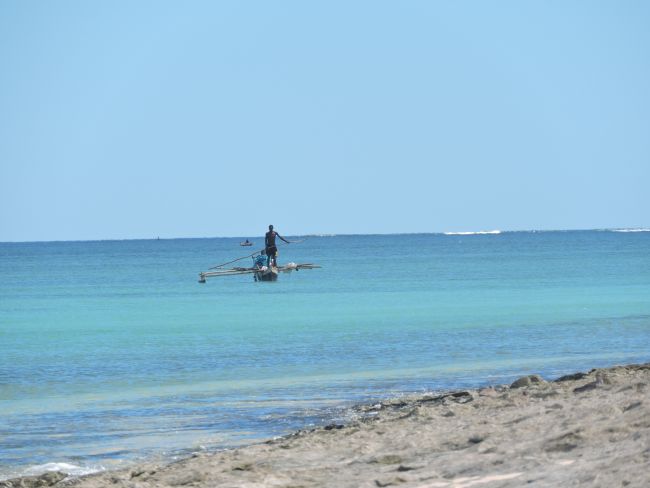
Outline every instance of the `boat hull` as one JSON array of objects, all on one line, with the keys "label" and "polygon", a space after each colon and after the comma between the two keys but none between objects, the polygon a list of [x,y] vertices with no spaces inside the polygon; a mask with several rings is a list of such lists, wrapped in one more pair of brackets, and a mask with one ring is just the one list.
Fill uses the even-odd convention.
[{"label": "boat hull", "polygon": [[254,274],[255,281],[262,281],[266,282],[277,281],[278,276],[278,272],[277,268],[271,268],[263,271],[259,271]]}]

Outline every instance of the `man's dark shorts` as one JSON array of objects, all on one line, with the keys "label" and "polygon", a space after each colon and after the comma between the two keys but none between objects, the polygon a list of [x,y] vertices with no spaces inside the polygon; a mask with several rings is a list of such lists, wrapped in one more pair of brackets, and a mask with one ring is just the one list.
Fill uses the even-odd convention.
[{"label": "man's dark shorts", "polygon": [[266,248],[266,255],[271,256],[276,256],[277,252],[277,247],[275,246],[271,246]]}]

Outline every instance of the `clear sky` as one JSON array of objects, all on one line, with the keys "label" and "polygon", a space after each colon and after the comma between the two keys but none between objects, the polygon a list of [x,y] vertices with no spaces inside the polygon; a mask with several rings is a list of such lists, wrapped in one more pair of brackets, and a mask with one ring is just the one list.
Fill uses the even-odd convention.
[{"label": "clear sky", "polygon": [[558,229],[650,226],[650,1],[332,1],[228,2],[206,1],[0,1],[0,241],[261,235],[271,222],[282,234],[430,232],[497,229]]}]

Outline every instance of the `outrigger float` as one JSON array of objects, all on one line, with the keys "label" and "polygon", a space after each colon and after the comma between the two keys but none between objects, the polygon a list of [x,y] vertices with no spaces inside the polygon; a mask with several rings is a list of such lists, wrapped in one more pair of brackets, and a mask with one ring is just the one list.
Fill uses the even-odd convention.
[{"label": "outrigger float", "polygon": [[[207,278],[251,274],[253,275],[255,281],[277,281],[279,273],[288,273],[301,270],[321,268],[320,264],[304,263],[299,264],[291,262],[285,265],[279,266],[272,265],[266,266],[267,257],[261,253],[264,251],[258,251],[248,256],[245,256],[223,264],[212,267],[207,271],[199,273],[199,283],[206,283]],[[245,267],[223,268],[227,265],[251,257],[253,260],[253,267]]]}]

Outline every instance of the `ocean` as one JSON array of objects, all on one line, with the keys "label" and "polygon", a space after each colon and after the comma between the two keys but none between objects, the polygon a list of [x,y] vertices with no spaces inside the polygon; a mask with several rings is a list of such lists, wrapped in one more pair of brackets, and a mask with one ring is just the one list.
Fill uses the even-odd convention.
[{"label": "ocean", "polygon": [[[58,468],[78,474],[119,467],[147,459],[175,459],[196,451],[221,449],[256,442],[300,429],[349,420],[354,414],[350,406],[392,396],[506,383],[523,374],[536,373],[549,377],[600,366],[650,361],[650,232],[626,230],[510,232],[438,234],[310,236],[303,242],[280,246],[279,262],[318,263],[323,268],[282,274],[276,283],[256,283],[250,275],[215,278],[198,284],[199,271],[258,250],[264,238],[252,238],[255,248],[239,247],[240,238],[222,238],[22,243],[0,243],[0,479]],[[249,258],[234,264],[249,265]]]}]

